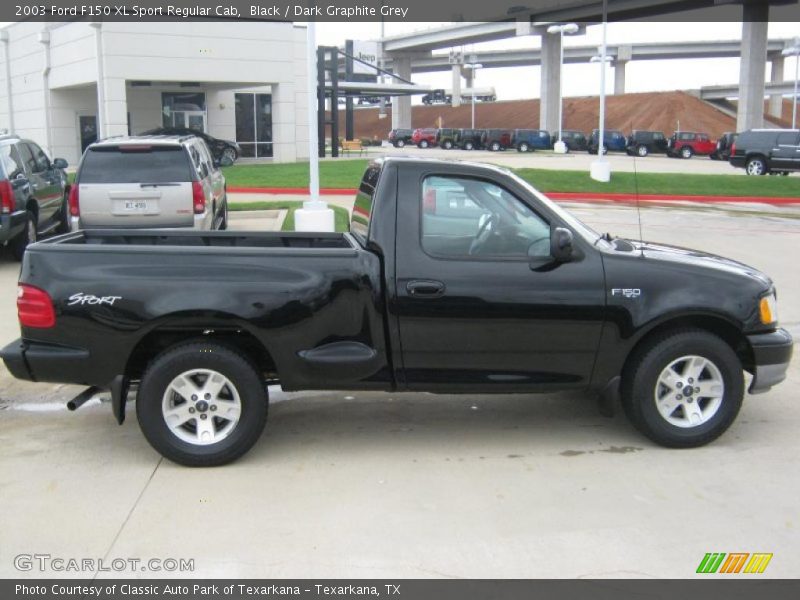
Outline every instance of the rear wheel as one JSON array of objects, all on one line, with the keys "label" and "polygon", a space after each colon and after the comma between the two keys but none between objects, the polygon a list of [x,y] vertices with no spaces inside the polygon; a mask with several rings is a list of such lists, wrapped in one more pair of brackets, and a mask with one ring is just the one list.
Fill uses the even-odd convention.
[{"label": "rear wheel", "polygon": [[501,149],[501,144],[498,142],[492,142],[490,145],[489,149],[494,152],[500,151]]},{"label": "rear wheel", "polygon": [[227,197],[224,197],[222,201],[222,205],[220,209],[219,223],[218,230],[226,230],[228,223],[228,206]]},{"label": "rear wheel", "polygon": [[423,140],[419,142],[418,147],[424,149],[429,147],[429,143],[427,140]]},{"label": "rear wheel", "polygon": [[767,165],[765,160],[761,157],[753,157],[748,159],[746,163],[746,172],[748,175],[757,176],[765,175],[768,171]]},{"label": "rear wheel", "polygon": [[266,388],[253,365],[244,357],[235,351],[219,344],[199,342],[176,346],[161,353],[150,365],[142,378],[136,404],[137,415],[142,430],[149,443],[166,458],[185,466],[214,466],[229,463],[247,452],[259,438],[266,423],[268,403]]},{"label": "rear wheel", "polygon": [[464,149],[468,151],[470,151],[474,149],[474,143],[470,141],[467,141],[464,145]]},{"label": "rear wheel", "polygon": [[22,260],[26,249],[28,245],[37,242],[37,221],[35,213],[31,211],[27,211],[25,225],[23,231],[11,242],[11,251],[16,260]]},{"label": "rear wheel", "polygon": [[649,152],[648,146],[644,145],[639,145],[637,149],[637,153],[639,157],[644,157],[648,156]]},{"label": "rear wheel", "polygon": [[442,147],[445,149],[452,149],[453,145],[452,141],[448,140],[447,139],[444,143],[443,141]]},{"label": "rear wheel", "polygon": [[694,153],[693,149],[689,146],[684,146],[681,150],[680,152],[680,156],[684,159],[691,159]]},{"label": "rear wheel", "polygon": [[62,200],[62,204],[60,209],[57,228],[56,227],[56,232],[60,234],[66,233],[70,231],[69,219],[68,192],[67,190]]},{"label": "rear wheel", "polygon": [[238,157],[236,150],[232,147],[229,146],[224,148],[220,158],[220,164],[223,166],[229,166],[234,164]]},{"label": "rear wheel", "polygon": [[681,448],[701,446],[714,440],[727,430],[737,415],[742,403],[744,387],[741,361],[729,345],[719,337],[701,330],[687,329],[660,336],[647,344],[632,357],[623,375],[622,396],[624,409],[634,426],[652,440],[663,446]]},{"label": "rear wheel", "polygon": [[519,152],[528,152],[530,151],[530,147],[527,143],[523,142],[519,144],[518,149]]},{"label": "rear wheel", "polygon": [[399,140],[398,140],[394,143],[395,147],[399,148],[403,148],[405,145],[405,141],[401,139]]}]

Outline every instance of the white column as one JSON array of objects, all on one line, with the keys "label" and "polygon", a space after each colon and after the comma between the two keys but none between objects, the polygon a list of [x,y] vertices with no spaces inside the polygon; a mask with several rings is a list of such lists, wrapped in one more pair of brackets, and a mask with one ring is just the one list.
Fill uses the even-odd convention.
[{"label": "white column", "polygon": [[[412,128],[412,109],[410,96],[397,96],[392,98],[392,128]],[[394,72],[400,77],[406,80],[411,80],[411,61],[410,57],[394,56],[392,59]],[[398,80],[391,80],[396,83]]]},{"label": "white column", "polygon": [[274,162],[295,162],[297,158],[297,145],[295,139],[296,122],[295,107],[295,88],[294,83],[282,82],[277,84],[272,84],[272,138],[273,158]]},{"label": "white column", "polygon": [[560,64],[561,46],[561,36],[553,34],[543,34],[541,40],[541,71],[540,128],[548,130],[552,134],[557,134],[559,127],[559,115],[561,72]]},{"label": "white column", "polygon": [[768,6],[764,7],[754,4],[745,4],[743,8],[744,18],[742,25],[742,37],[739,88],[739,101],[737,113],[737,131],[741,132],[749,129],[763,127],[765,86],[765,77],[767,53],[768,15]]},{"label": "white column", "polygon": [[[784,81],[784,57],[780,55],[771,57],[771,66],[770,81],[773,83],[780,83]],[[768,106],[768,114],[774,117],[781,118],[783,109],[783,99],[782,95],[778,93],[770,96]]]},{"label": "white column", "polygon": [[0,30],[0,39],[3,43],[4,53],[4,60],[5,82],[8,117],[8,129],[10,133],[15,133],[13,96],[11,77],[11,61],[9,53],[10,49],[9,30]]}]

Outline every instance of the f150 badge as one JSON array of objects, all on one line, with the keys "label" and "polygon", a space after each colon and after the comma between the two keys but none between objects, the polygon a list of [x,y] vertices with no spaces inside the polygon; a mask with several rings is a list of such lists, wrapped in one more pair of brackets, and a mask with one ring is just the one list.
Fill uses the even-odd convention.
[{"label": "f150 badge", "polygon": [[69,296],[67,306],[82,305],[104,305],[113,306],[115,302],[122,298],[118,296],[106,296],[100,297],[93,295],[80,292]]},{"label": "f150 badge", "polygon": [[635,299],[641,297],[641,289],[637,288],[614,288],[611,290],[612,296],[623,296],[629,299]]}]

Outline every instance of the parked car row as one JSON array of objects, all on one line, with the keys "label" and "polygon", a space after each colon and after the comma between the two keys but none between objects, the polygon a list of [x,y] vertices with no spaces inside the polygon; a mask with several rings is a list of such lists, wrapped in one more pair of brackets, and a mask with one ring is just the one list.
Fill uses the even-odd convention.
[{"label": "parked car row", "polygon": [[21,260],[27,246],[45,234],[95,228],[190,228],[198,230],[226,229],[227,225],[227,207],[226,184],[219,165],[232,157],[222,148],[215,156],[203,137],[192,131],[186,135],[149,135],[114,137],[93,143],[86,149],[71,186],[66,171],[67,161],[59,157],[51,161],[43,149],[33,141],[13,135],[0,136],[0,244],[9,247],[14,257]]},{"label": "parked car row", "polygon": [[[415,129],[394,129],[389,133],[388,140],[394,146],[400,148],[412,143],[422,149],[437,146],[446,149],[458,148],[467,150],[480,149],[499,151],[513,148],[520,152],[552,149],[560,134],[541,129],[466,129],[444,128],[419,128]],[[688,159],[696,155],[709,156],[713,159],[727,159],[734,134],[728,132],[717,142],[712,141],[708,134],[700,132],[675,132],[669,139],[662,131],[633,130],[630,136],[619,130],[611,129],[604,132],[602,153],[621,152],[642,157],[655,153]],[[586,151],[595,155],[600,151],[599,130],[593,130],[589,136],[578,130],[565,129],[560,132],[561,139],[566,145],[568,151]]]}]

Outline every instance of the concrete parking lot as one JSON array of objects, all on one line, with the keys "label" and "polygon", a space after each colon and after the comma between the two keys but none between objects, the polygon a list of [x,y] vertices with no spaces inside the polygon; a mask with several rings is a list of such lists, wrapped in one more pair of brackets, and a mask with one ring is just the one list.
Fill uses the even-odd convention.
[{"label": "concrete parking lot", "polygon": [[[192,558],[201,577],[565,577],[692,577],[705,552],[766,552],[775,554],[763,577],[798,577],[800,480],[796,458],[800,455],[800,367],[795,359],[787,381],[765,395],[747,397],[738,420],[724,437],[708,447],[682,451],[662,449],[637,434],[621,414],[610,420],[598,415],[593,399],[577,394],[496,397],[374,393],[284,393],[273,387],[270,422],[261,441],[243,460],[222,468],[199,470],[179,467],[161,459],[140,434],[131,402],[125,426],[117,427],[107,405],[94,402],[72,415],[62,406],[79,388],[18,382],[0,367],[0,490],[0,576],[86,576],[82,574],[15,570],[14,556],[41,552],[62,558]],[[734,209],[678,206],[642,208],[643,237],[723,254],[765,270],[777,283],[782,324],[800,335],[800,282],[796,260],[800,231],[800,209],[739,206]],[[629,206],[569,205],[576,214],[601,231],[638,238],[637,212]],[[4,256],[0,261],[0,341],[16,338],[15,285],[19,265]],[[188,574],[125,570],[122,575],[147,577]]]}]

